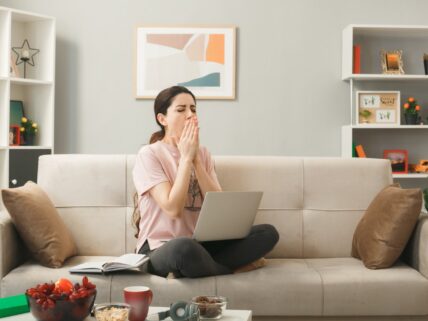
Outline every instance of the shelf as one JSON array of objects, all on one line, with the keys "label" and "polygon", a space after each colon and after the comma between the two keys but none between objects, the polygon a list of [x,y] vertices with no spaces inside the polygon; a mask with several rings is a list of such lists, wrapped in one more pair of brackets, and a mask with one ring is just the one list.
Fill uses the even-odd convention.
[{"label": "shelf", "polygon": [[417,80],[424,81],[428,81],[428,75],[416,75],[406,74],[400,75],[380,74],[354,74],[345,77],[341,80],[362,80],[360,81],[369,80],[375,80],[396,81],[413,81]]},{"label": "shelf", "polygon": [[53,149],[52,146],[38,146],[34,145],[32,146],[10,146],[8,147],[9,149],[18,150],[38,149]]},{"label": "shelf", "polygon": [[393,178],[428,178],[428,173],[410,173],[408,174],[392,174]]},{"label": "shelf", "polygon": [[381,37],[410,37],[415,38],[420,37],[425,38],[428,32],[428,26],[424,25],[363,25],[353,24],[348,26],[348,28],[352,28],[355,36],[359,36],[370,37],[374,36]]},{"label": "shelf", "polygon": [[54,83],[51,81],[44,81],[35,79],[19,78],[10,78],[12,84],[21,85],[51,85]]},{"label": "shelf", "polygon": [[365,125],[348,125],[344,127],[349,127],[353,129],[420,129],[428,129],[428,125],[372,125],[369,124]]}]

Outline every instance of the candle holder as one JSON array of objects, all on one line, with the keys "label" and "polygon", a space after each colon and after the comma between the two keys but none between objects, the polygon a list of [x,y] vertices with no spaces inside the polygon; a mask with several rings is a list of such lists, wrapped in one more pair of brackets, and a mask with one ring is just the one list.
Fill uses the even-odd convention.
[{"label": "candle holder", "polygon": [[21,47],[13,47],[12,50],[17,54],[16,63],[14,64],[18,65],[22,63],[24,64],[24,78],[26,78],[26,65],[28,64],[34,67],[35,65],[33,57],[40,52],[40,50],[35,48],[31,48],[27,39],[25,39]]}]

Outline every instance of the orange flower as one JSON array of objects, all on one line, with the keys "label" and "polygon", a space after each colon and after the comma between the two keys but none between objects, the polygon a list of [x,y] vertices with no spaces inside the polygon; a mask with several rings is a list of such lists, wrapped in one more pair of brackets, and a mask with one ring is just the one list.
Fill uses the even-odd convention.
[{"label": "orange flower", "polygon": [[421,107],[418,105],[415,107],[416,112],[417,111],[419,111]]},{"label": "orange flower", "polygon": [[405,109],[408,109],[409,107],[409,103],[405,103],[404,106]]},{"label": "orange flower", "polygon": [[413,102],[416,100],[412,97],[409,97],[408,100],[411,104]]}]

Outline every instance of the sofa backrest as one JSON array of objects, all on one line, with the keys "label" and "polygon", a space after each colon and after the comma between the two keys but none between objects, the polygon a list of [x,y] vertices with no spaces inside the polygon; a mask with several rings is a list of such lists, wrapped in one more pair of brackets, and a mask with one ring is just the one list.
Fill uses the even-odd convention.
[{"label": "sofa backrest", "polygon": [[[280,241],[269,256],[278,258],[350,257],[353,232],[359,220],[372,199],[382,188],[392,183],[391,167],[388,160],[374,159],[351,159],[339,158],[267,156],[216,156],[215,160],[217,174],[223,190],[263,190],[264,192],[255,224],[268,223],[275,225],[280,234]],[[135,190],[132,178],[132,171],[135,161],[135,155],[94,155],[73,154],[69,155],[42,155],[39,160],[38,183],[49,195],[75,238],[80,255],[117,255],[133,251],[135,246],[134,230],[131,223]]]}]

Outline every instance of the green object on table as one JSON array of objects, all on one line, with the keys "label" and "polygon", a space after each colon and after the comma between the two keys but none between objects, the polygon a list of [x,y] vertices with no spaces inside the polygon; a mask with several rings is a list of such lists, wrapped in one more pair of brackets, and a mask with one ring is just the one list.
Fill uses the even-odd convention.
[{"label": "green object on table", "polygon": [[354,143],[352,143],[352,157],[357,157],[356,150],[356,144]]},{"label": "green object on table", "polygon": [[5,317],[29,312],[30,310],[27,299],[24,293],[19,295],[11,296],[3,298],[0,298],[0,317]]}]

